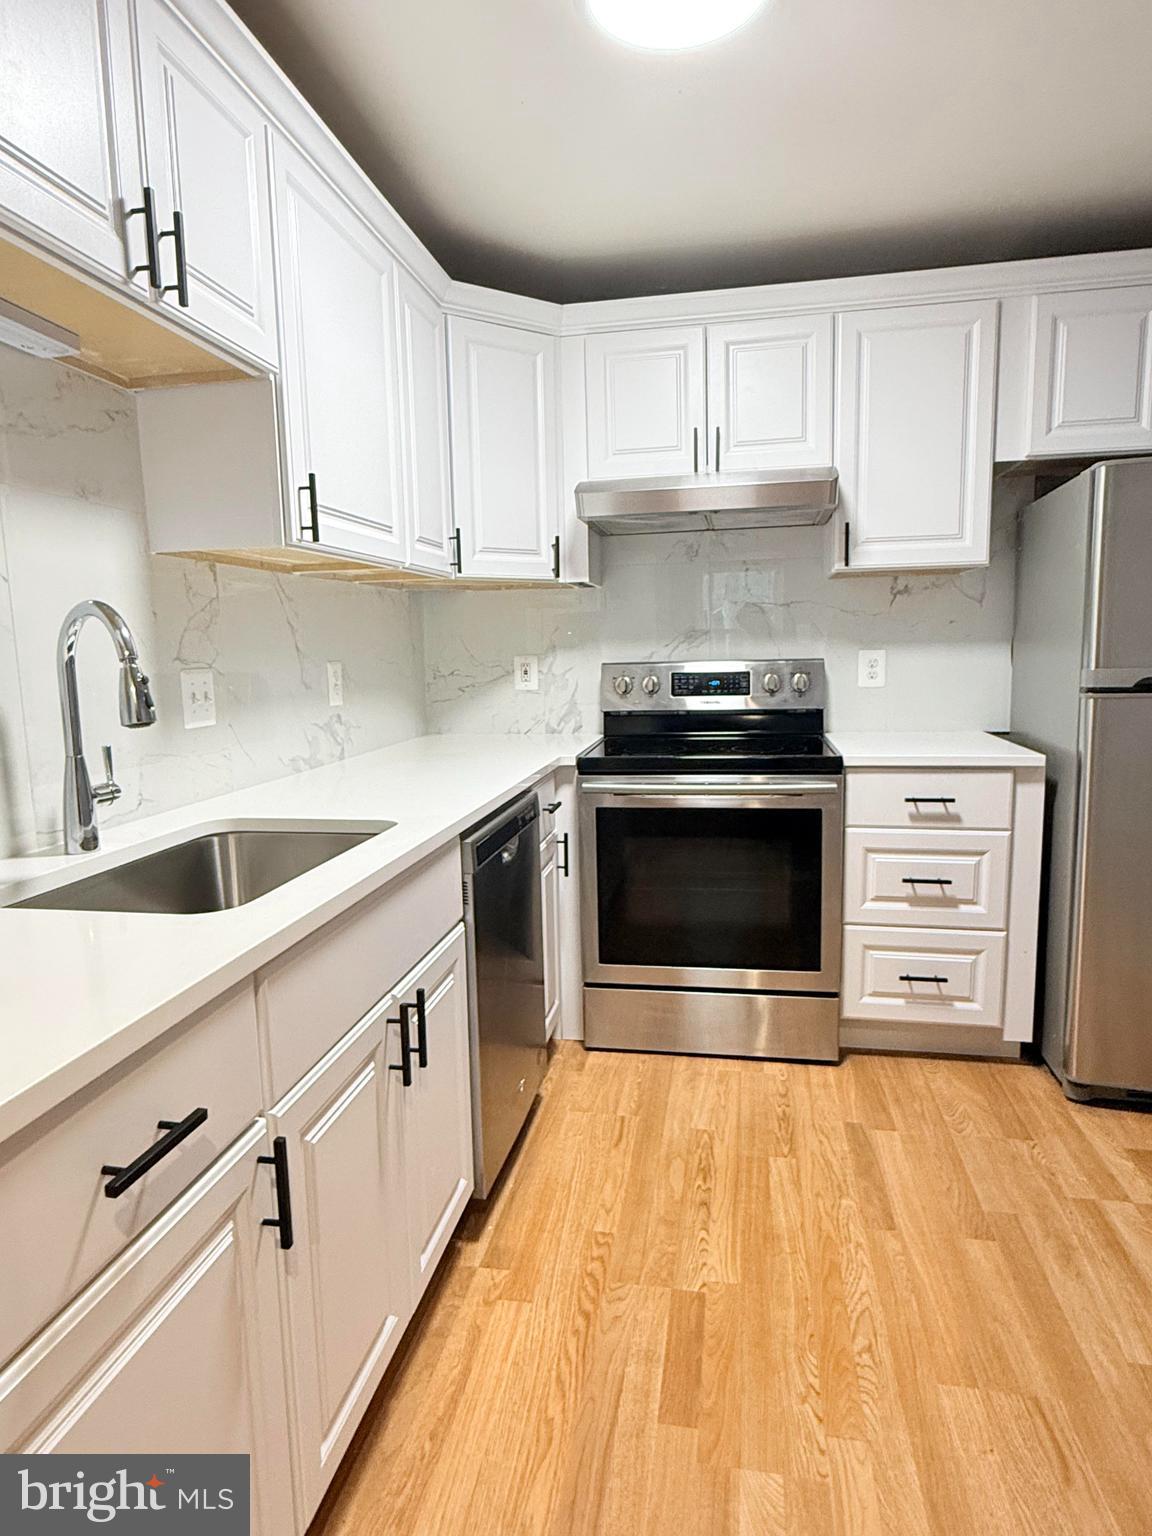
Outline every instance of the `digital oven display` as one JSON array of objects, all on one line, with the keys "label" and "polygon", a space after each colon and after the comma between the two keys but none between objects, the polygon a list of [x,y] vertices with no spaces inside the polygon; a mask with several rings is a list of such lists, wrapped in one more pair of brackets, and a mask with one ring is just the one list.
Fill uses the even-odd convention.
[{"label": "digital oven display", "polygon": [[677,672],[672,674],[671,693],[673,697],[748,696],[751,691],[751,680],[749,671],[737,672]]}]

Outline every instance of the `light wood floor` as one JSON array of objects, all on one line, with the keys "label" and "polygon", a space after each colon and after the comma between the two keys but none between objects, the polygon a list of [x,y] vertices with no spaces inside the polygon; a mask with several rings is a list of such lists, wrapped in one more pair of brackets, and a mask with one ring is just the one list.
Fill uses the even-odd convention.
[{"label": "light wood floor", "polygon": [[858,1055],[836,1068],[587,1053],[567,1045],[553,1063],[543,1103],[490,1211],[467,1218],[437,1286],[314,1529],[320,1536],[824,1536],[1138,1535],[1152,1529],[1152,1115],[1070,1106],[1040,1067]]}]

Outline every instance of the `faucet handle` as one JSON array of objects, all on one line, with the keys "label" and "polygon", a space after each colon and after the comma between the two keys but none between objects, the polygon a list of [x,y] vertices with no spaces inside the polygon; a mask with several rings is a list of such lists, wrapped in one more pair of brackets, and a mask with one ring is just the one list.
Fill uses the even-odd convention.
[{"label": "faucet handle", "polygon": [[103,783],[93,786],[92,795],[97,804],[111,804],[121,797],[123,789],[115,782],[114,775],[113,750],[110,744],[105,744],[102,748],[102,754],[105,778]]}]

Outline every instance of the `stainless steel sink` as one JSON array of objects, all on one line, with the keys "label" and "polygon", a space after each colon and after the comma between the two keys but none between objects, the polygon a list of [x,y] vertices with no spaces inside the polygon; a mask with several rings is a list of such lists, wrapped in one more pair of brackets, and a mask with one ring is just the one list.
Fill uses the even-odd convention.
[{"label": "stainless steel sink", "polygon": [[390,828],[394,822],[380,822],[370,830],[345,831],[322,829],[265,830],[241,829],[206,834],[11,904],[15,907],[81,911],[141,912],[179,915],[226,911],[246,904]]}]

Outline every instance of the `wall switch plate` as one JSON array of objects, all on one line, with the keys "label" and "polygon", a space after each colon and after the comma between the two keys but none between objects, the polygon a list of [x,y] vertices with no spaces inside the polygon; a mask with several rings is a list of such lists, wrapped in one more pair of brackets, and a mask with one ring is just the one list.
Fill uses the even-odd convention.
[{"label": "wall switch plate", "polygon": [[539,692],[539,677],[538,656],[518,656],[514,658],[514,685],[517,691]]},{"label": "wall switch plate", "polygon": [[861,650],[858,654],[858,686],[862,688],[883,688],[886,684],[886,650]]},{"label": "wall switch plate", "polygon": [[214,688],[214,675],[211,669],[205,668],[183,669],[180,675],[184,725],[186,729],[210,727],[216,725],[216,714]]},{"label": "wall switch plate", "polygon": [[344,707],[344,680],[342,663],[338,661],[328,661],[327,666],[328,700],[330,706],[336,708]]}]

